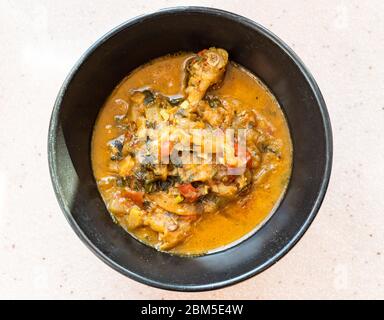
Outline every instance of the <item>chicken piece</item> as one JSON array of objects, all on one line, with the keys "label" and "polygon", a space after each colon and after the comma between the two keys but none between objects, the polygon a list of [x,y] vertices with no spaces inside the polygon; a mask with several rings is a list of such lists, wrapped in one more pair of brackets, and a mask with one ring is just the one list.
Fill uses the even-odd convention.
[{"label": "chicken piece", "polygon": [[200,101],[197,109],[198,113],[202,118],[206,122],[213,128],[224,127],[229,127],[233,121],[234,111],[233,107],[230,105],[224,106],[220,104],[218,105],[205,101]]},{"label": "chicken piece", "polygon": [[168,229],[168,225],[172,225],[176,224],[177,226],[176,220],[172,219],[172,218],[169,214],[165,214],[165,212],[161,210],[155,210],[157,211],[147,216],[147,218],[145,222],[145,225],[149,226],[154,231],[159,233],[163,233]]},{"label": "chicken piece", "polygon": [[198,215],[200,212],[198,206],[188,203],[180,203],[177,197],[171,194],[166,193],[162,192],[158,192],[147,196],[149,199],[157,204],[161,208],[169,212],[171,212],[177,215],[185,216],[194,215]]},{"label": "chicken piece", "polygon": [[199,112],[202,116],[202,119],[214,128],[217,128],[224,123],[224,115],[221,109],[217,108],[214,109],[209,107],[210,106],[206,103],[201,102],[199,105]]},{"label": "chicken piece", "polygon": [[161,244],[160,245],[160,250],[169,250],[173,248],[177,245],[184,241],[189,236],[191,227],[194,220],[192,219],[187,220],[183,219],[178,219],[178,222],[177,229],[173,231],[168,230],[164,233],[160,235]]},{"label": "chicken piece", "polygon": [[236,186],[232,185],[225,185],[222,183],[218,183],[220,184],[213,185],[212,188],[212,192],[213,192],[221,197],[232,198],[235,196],[238,190]]},{"label": "chicken piece", "polygon": [[194,219],[180,219],[178,216],[171,213],[167,213],[159,209],[152,214],[148,216],[145,223],[147,225],[154,231],[158,232],[160,241],[159,246],[159,250],[167,250],[171,249],[184,240],[189,234]]},{"label": "chicken piece", "polygon": [[202,51],[192,60],[188,67],[189,77],[187,87],[185,91],[187,96],[187,101],[191,106],[195,106],[204,96],[208,88],[220,81],[225,71],[225,68],[228,62],[228,53],[224,49],[216,48],[210,48]]},{"label": "chicken piece", "polygon": [[215,165],[209,164],[199,164],[201,165],[193,164],[187,164],[180,168],[179,168],[178,172],[180,177],[182,181],[189,182],[193,182],[197,181],[204,182],[208,182],[213,179],[217,172],[217,169]]}]

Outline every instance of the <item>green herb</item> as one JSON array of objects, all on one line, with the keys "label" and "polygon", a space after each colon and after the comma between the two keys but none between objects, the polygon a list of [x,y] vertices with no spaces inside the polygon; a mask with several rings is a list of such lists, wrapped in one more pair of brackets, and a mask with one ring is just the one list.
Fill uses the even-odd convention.
[{"label": "green herb", "polygon": [[185,98],[181,96],[182,97],[169,98],[168,101],[172,106],[176,106],[183,102],[185,99]]},{"label": "green herb", "polygon": [[116,179],[116,183],[117,187],[125,187],[127,184],[127,182],[125,178],[120,176]]},{"label": "green herb", "polygon": [[207,99],[208,103],[211,108],[216,108],[222,105],[221,100],[216,97],[207,97]]},{"label": "green herb", "polygon": [[143,202],[143,207],[145,210],[149,210],[151,207],[151,202],[146,200]]},{"label": "green herb", "polygon": [[272,153],[276,155],[279,159],[281,156],[281,154],[279,150],[278,150],[273,146],[266,143],[261,143],[260,147],[260,151],[263,153]]},{"label": "green herb", "polygon": [[147,183],[144,185],[144,189],[146,193],[151,193],[155,191],[155,187],[154,183]]},{"label": "green herb", "polygon": [[147,105],[151,103],[155,100],[155,97],[153,93],[149,90],[145,90],[141,92],[143,93],[145,97],[144,98],[144,104]]},{"label": "green herb", "polygon": [[146,128],[149,129],[156,129],[156,123],[157,122],[153,121],[146,120]]}]

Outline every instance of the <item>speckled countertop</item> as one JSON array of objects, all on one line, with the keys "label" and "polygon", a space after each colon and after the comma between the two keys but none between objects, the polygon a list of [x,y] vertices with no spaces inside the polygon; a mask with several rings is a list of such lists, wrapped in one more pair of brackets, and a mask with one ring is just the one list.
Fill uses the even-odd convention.
[{"label": "speckled countertop", "polygon": [[384,2],[379,0],[362,1],[292,1],[185,1],[183,5],[191,4],[218,7],[244,15],[264,25],[280,37],[295,50],[312,72],[320,87],[327,103],[334,131],[334,160],[332,177],[327,195],[318,216],[309,230],[295,248],[277,264],[258,276],[235,286],[207,293],[175,293],[151,288],[128,279],[106,266],[83,245],[69,226],[59,208],[52,189],[48,171],[46,142],[49,120],[56,94],[70,68],[82,53],[105,32],[129,18],[165,7],[178,5],[181,1],[73,1],[13,1],[1,0],[0,5],[0,246],[0,298],[21,298],[162,299],[220,298],[224,299],[341,298],[384,298],[384,144],[381,140],[384,129],[384,13]]}]

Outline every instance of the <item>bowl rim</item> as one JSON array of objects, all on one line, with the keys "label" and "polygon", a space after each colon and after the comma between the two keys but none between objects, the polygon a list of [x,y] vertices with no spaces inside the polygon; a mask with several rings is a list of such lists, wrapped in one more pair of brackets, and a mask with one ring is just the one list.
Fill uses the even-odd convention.
[{"label": "bowl rim", "polygon": [[[92,44],[77,61],[70,71],[63,83],[56,98],[50,120],[48,135],[48,159],[50,176],[56,197],[60,207],[70,225],[82,242],[100,259],[109,266],[120,273],[132,279],[147,285],[162,289],[187,292],[206,291],[226,287],[248,279],[262,272],[277,262],[290,251],[303,236],[313,221],[319,210],[324,199],[329,183],[331,175],[333,154],[333,141],[331,124],[325,101],[314,78],[308,69],[294,51],[277,36],[260,24],[250,19],[234,13],[220,9],[200,6],[179,6],[164,8],[150,13],[137,16],[122,23],[105,34]],[[181,285],[161,282],[142,276],[123,267],[107,256],[89,240],[76,222],[68,208],[64,204],[62,192],[58,178],[55,157],[56,134],[58,127],[58,118],[63,98],[70,83],[80,67],[99,46],[124,29],[147,20],[160,16],[187,12],[194,13],[209,14],[224,17],[258,31],[281,49],[296,65],[313,91],[322,118],[326,149],[325,170],[314,204],[307,218],[295,235],[279,252],[262,264],[257,266],[248,272],[232,278],[217,282],[200,285],[191,284]]]}]

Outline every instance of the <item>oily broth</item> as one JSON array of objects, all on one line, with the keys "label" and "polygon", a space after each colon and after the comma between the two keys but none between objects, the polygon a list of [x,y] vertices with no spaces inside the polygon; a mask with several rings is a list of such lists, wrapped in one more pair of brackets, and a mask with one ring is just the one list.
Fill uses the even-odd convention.
[{"label": "oily broth", "polygon": [[[193,229],[191,235],[183,242],[168,252],[185,255],[203,254],[231,244],[251,233],[263,223],[273,212],[286,190],[291,172],[292,160],[292,145],[289,130],[284,116],[277,101],[267,88],[260,80],[243,68],[233,63],[229,63],[222,85],[217,89],[211,91],[211,93],[230,99],[241,110],[254,109],[259,116],[268,120],[274,128],[274,137],[282,141],[281,158],[279,165],[272,173],[267,175],[261,183],[253,186],[251,192],[239,200],[231,203],[223,209],[215,213],[204,215]],[[148,88],[168,96],[176,96],[181,95],[185,76],[184,71],[185,63],[193,55],[188,53],[168,56],[157,59],[135,70],[121,82],[108,99],[101,110],[94,129],[91,155],[94,174],[97,180],[110,174],[108,166],[110,158],[106,143],[118,135],[118,131],[113,125],[115,116],[120,115],[124,112],[122,104],[116,103],[119,99],[127,100],[131,90]],[[149,244],[155,243],[157,234],[148,228],[144,227],[129,232],[139,240]],[[100,192],[104,199],[104,191],[100,189]]]}]

